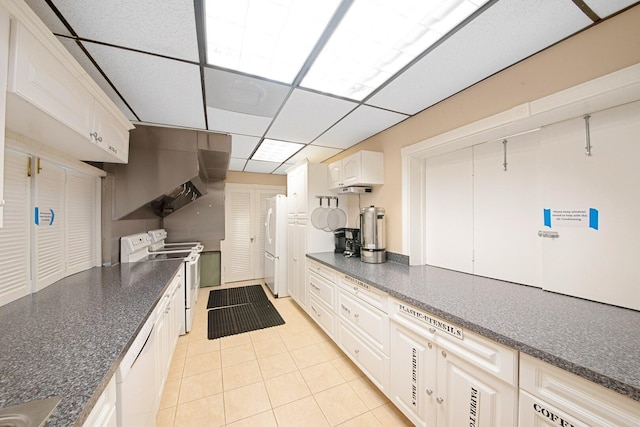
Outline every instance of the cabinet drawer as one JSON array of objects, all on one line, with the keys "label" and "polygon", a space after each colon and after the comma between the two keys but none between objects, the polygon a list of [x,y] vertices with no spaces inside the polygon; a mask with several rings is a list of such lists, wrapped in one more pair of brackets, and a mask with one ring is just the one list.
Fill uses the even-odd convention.
[{"label": "cabinet drawer", "polygon": [[544,421],[551,425],[560,425],[558,421],[552,422],[553,417],[561,417],[569,421],[575,420],[579,421],[576,426],[586,425],[593,426],[640,426],[640,403],[561,369],[522,353],[520,359],[520,379],[521,397],[525,395],[525,399],[521,404],[520,409],[521,419],[520,426],[543,425],[537,419]]},{"label": "cabinet drawer", "polygon": [[336,271],[312,260],[309,260],[308,265],[309,271],[317,274],[321,276],[327,280],[335,284],[337,281],[337,277]]},{"label": "cabinet drawer", "polygon": [[444,349],[457,355],[478,368],[499,378],[511,385],[517,385],[518,352],[499,343],[439,318],[429,313],[394,298],[390,298],[390,316],[393,320],[428,339],[432,340]]},{"label": "cabinet drawer", "polygon": [[337,320],[335,314],[329,310],[312,294],[309,301],[309,305],[310,309],[309,312],[311,316],[326,333],[334,340],[335,335],[336,321]]},{"label": "cabinet drawer", "polygon": [[381,311],[359,300],[355,297],[348,294],[343,290],[340,290],[338,294],[338,316],[371,341],[374,346],[385,354],[389,354],[389,325],[388,316]]},{"label": "cabinet drawer", "polygon": [[355,332],[342,322],[338,322],[338,343],[343,350],[377,387],[386,394],[388,394],[389,364],[389,358],[371,346]]},{"label": "cabinet drawer", "polygon": [[331,309],[335,311],[335,305],[336,301],[335,294],[336,293],[335,284],[332,283],[315,273],[314,269],[309,269],[309,290],[310,294],[325,302]]},{"label": "cabinet drawer", "polygon": [[376,308],[386,313],[388,312],[387,306],[388,294],[373,287],[364,282],[345,274],[340,274],[338,283],[340,287],[348,293],[366,302]]}]

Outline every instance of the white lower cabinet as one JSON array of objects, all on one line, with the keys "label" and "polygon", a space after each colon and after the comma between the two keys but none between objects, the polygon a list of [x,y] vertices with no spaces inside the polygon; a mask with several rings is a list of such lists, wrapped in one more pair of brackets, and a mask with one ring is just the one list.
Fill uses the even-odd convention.
[{"label": "white lower cabinet", "polygon": [[362,335],[342,321],[340,321],[338,327],[338,343],[340,347],[350,358],[382,392],[387,393],[389,378],[389,357],[378,350],[367,341]]},{"label": "white lower cabinet", "polygon": [[520,392],[519,427],[559,426],[564,427],[628,427],[640,425],[640,406],[638,402],[544,362],[521,353],[520,362]]},{"label": "white lower cabinet", "polygon": [[116,379],[114,375],[92,409],[83,425],[85,427],[117,427],[116,396]]},{"label": "white lower cabinet", "polygon": [[309,314],[327,334],[330,337],[335,340],[336,334],[337,317],[335,313],[336,295],[335,274],[329,269],[309,260],[308,267]]},{"label": "white lower cabinet", "polygon": [[389,397],[409,419],[417,425],[443,427],[456,426],[496,427],[517,425],[517,352],[444,321],[395,299],[391,299],[390,359],[391,367]]},{"label": "white lower cabinet", "polygon": [[289,295],[308,313],[308,296],[306,280],[307,274],[306,261],[307,239],[307,220],[291,220],[288,222],[287,235],[288,250],[287,255],[287,283]]},{"label": "white lower cabinet", "polygon": [[383,393],[388,394],[389,378],[389,320],[386,311],[387,294],[376,289],[363,282],[344,274],[339,276],[337,310],[339,320],[338,327],[338,344],[351,359]]}]

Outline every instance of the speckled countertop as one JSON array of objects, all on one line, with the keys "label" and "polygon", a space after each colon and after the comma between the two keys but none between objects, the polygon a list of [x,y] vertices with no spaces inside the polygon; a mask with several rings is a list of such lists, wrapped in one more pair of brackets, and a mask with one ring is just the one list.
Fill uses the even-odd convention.
[{"label": "speckled countertop", "polygon": [[520,285],[429,266],[410,266],[399,263],[367,264],[356,258],[348,258],[331,252],[306,255],[312,259],[365,282],[419,308],[527,354],[531,355],[636,400],[640,402],[640,312],[544,291],[538,288]]},{"label": "speckled countertop", "polygon": [[100,395],[114,374],[121,359],[157,303],[181,264],[180,260],[120,264],[110,267],[95,268],[67,277],[32,295],[21,298],[0,308],[0,408],[54,396],[63,398],[46,425],[51,426],[82,425]]}]

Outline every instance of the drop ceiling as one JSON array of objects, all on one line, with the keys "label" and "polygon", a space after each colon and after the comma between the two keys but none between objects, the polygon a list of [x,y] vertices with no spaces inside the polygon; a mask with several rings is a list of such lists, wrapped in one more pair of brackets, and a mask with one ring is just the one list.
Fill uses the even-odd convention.
[{"label": "drop ceiling", "polygon": [[[309,67],[300,70],[293,82],[282,82],[207,63],[205,24],[207,0],[25,0],[29,5],[105,92],[133,123],[203,129],[232,134],[231,170],[284,175],[288,167],[305,158],[315,162],[321,162],[480,81],[638,2],[626,0],[513,0],[465,1],[481,5],[480,9],[361,99],[353,99],[306,88],[300,84]],[[263,141],[268,139],[296,143],[300,149],[283,161],[269,161],[253,159]],[[323,32],[326,44],[330,42],[331,33],[345,13],[335,13]],[[338,10],[357,10],[363,0],[343,0],[337,5]],[[295,0],[236,0],[242,5],[258,2],[292,5]],[[322,53],[316,49],[308,55],[305,64],[311,66]],[[371,22],[382,30],[386,22]]]}]

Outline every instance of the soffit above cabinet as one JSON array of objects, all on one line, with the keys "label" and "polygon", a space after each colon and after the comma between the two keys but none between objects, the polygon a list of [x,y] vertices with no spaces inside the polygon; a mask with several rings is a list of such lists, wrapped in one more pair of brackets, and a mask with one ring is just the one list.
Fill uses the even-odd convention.
[{"label": "soffit above cabinet", "polygon": [[[423,52],[411,45],[419,53],[418,57],[385,81],[367,97],[361,99],[340,97],[316,90],[305,89],[305,77],[318,75],[312,67],[321,63],[323,49],[333,44],[331,38],[342,22],[354,22],[349,12],[366,11],[361,0],[344,0],[337,2],[335,12],[294,80],[283,82],[207,63],[206,15],[217,12],[223,0],[167,1],[141,0],[132,2],[124,0],[25,0],[28,4],[114,102],[133,122],[210,130],[231,134],[233,139],[258,138],[253,147],[236,151],[231,163],[252,169],[268,169],[248,162],[266,138],[301,144],[300,151],[279,162],[273,173],[282,173],[294,160],[308,156],[321,161],[368,138],[506,68],[629,7],[640,3],[633,0],[541,0],[534,2],[523,0],[453,0],[450,8],[479,9]],[[304,0],[281,2],[246,0],[230,3],[240,15],[252,7],[289,10],[304,8]],[[442,23],[424,15],[425,31],[433,35]],[[375,6],[394,8],[406,2],[380,0]],[[276,20],[269,20],[268,34],[277,33]],[[581,10],[579,3],[586,4],[594,13]],[[304,25],[298,25],[305,35],[310,32]],[[414,10],[423,10],[424,3],[417,3]],[[405,29],[389,24],[385,28]],[[254,36],[253,41],[267,42]],[[286,61],[286,55],[275,61]]]}]

